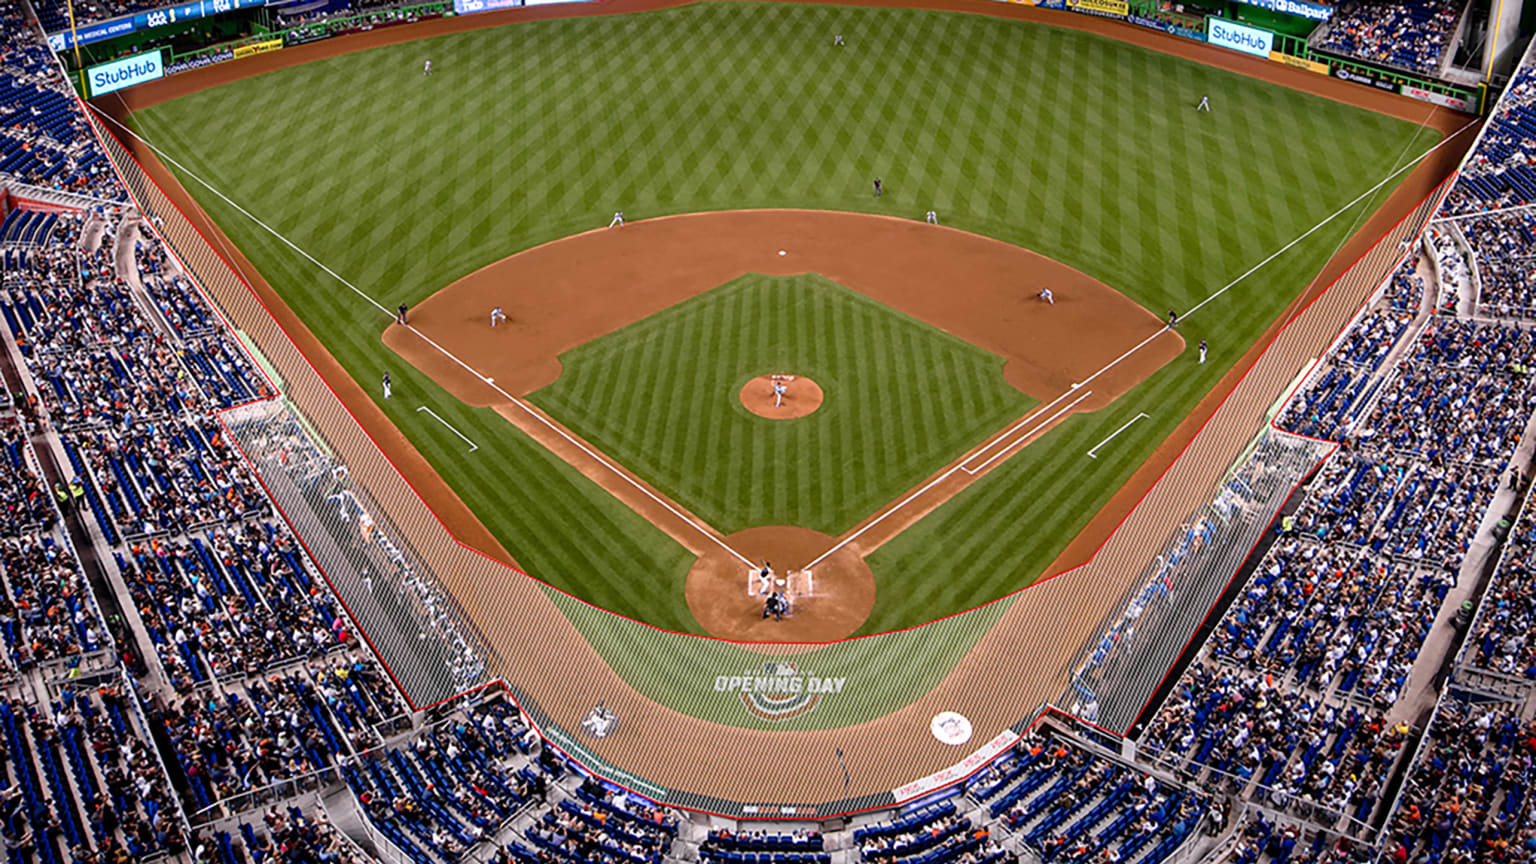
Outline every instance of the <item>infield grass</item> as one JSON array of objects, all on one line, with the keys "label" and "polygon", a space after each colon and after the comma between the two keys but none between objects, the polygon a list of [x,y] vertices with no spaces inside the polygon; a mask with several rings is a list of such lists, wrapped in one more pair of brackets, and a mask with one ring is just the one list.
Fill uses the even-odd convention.
[{"label": "infield grass", "polygon": [[[617,208],[633,219],[686,211],[764,207],[826,208],[918,217],[935,207],[946,224],[1031,248],[1094,276],[1152,310],[1187,309],[1312,227],[1436,141],[1436,133],[1360,109],[1073,30],[955,13],[729,2],[650,13],[517,24],[362,52],[263,75],[157,106],[134,117],[144,136],[388,308],[421,300],[460,276],[521,249],[604,224]],[[1186,341],[1210,340],[1210,362],[1200,367],[1182,357],[1104,411],[1074,417],[872,556],[880,589],[869,630],[919,623],[1013,591],[1035,577],[1317,272],[1379,197],[1367,201],[1245,280],[1185,324]],[[388,319],[190,179],[183,182],[353,376],[372,386],[386,368],[395,377],[396,397],[381,406],[530,573],[593,602],[665,627],[697,629],[681,599],[687,552],[490,412],[465,407],[379,342]],[[1139,411],[1150,413],[1093,461],[1082,453]],[[449,430],[414,411],[426,404],[481,445],[472,455]],[[773,498],[793,497],[798,475],[762,476]],[[882,176],[887,194],[875,200],[869,184]],[[1211,113],[1193,111],[1201,96],[1211,95]]]},{"label": "infield grass", "polygon": [[[561,355],[561,378],[528,398],[725,534],[759,525],[797,525],[837,536],[1037,403],[1003,380],[1004,359],[817,275],[774,277],[751,273]],[[787,422],[753,415],[737,396],[750,379],[771,372],[794,373],[816,381],[828,398],[813,415]]]}]

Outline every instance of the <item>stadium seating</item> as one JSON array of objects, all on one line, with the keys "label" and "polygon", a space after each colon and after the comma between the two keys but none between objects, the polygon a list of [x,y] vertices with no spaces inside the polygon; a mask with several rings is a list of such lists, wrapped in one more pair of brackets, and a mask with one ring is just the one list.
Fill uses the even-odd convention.
[{"label": "stadium seating", "polygon": [[1441,0],[1400,0],[1391,3],[1369,2],[1352,2],[1340,6],[1329,20],[1327,36],[1317,45],[1322,50],[1424,74],[1436,75],[1464,4]]}]

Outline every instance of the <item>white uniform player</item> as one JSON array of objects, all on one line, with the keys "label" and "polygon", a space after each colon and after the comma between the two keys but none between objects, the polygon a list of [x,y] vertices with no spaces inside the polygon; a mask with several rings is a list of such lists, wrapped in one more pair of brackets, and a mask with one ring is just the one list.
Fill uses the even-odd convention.
[{"label": "white uniform player", "polygon": [[1038,296],[1051,305],[1054,305],[1054,301],[1053,292],[1047,287],[1041,289]]},{"label": "white uniform player", "polygon": [[1208,96],[1202,96],[1201,100],[1197,107],[1197,112],[1202,110],[1208,112],[1211,110]]},{"label": "white uniform player", "polygon": [[424,75],[430,76],[432,72],[432,62],[430,59],[426,59],[424,66]]},{"label": "white uniform player", "polygon": [[497,306],[490,312],[490,325],[494,328],[500,323],[504,323],[505,319],[505,315],[501,306]]},{"label": "white uniform player", "polygon": [[622,211],[616,211],[610,223],[609,228],[618,227],[622,227],[624,224],[624,217]]},{"label": "white uniform player", "polygon": [[787,391],[787,387],[782,380],[775,380],[773,384],[773,390],[775,398],[775,407],[781,407],[785,395]]}]

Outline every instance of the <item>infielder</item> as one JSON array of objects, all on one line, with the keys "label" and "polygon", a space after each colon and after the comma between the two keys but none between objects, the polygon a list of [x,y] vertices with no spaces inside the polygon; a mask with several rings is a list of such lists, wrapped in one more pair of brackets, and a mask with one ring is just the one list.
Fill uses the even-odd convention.
[{"label": "infielder", "polygon": [[1202,338],[1199,345],[1199,364],[1204,364],[1206,361],[1208,348],[1206,339]]},{"label": "infielder", "polygon": [[387,372],[382,375],[382,387],[384,398],[389,399],[392,395],[392,385],[390,376]]},{"label": "infielder", "polygon": [[432,72],[432,62],[430,59],[426,59],[424,67],[424,76],[430,76]]},{"label": "infielder", "polygon": [[926,214],[925,221],[929,224],[938,225],[938,217],[935,210],[929,210]]},{"label": "infielder", "polygon": [[1054,301],[1053,292],[1048,287],[1044,287],[1038,294],[1039,298],[1051,305],[1054,305]]},{"label": "infielder", "polygon": [[610,223],[609,228],[618,227],[622,227],[624,224],[624,217],[622,211],[616,211]]},{"label": "infielder", "polygon": [[490,312],[490,325],[493,329],[500,323],[505,323],[505,316],[502,307],[498,305]]},{"label": "infielder", "polygon": [[775,400],[775,407],[781,407],[784,396],[787,391],[787,386],[780,380],[773,381],[773,389]]},{"label": "infielder", "polygon": [[1211,112],[1208,96],[1202,96],[1201,100],[1197,107],[1197,111],[1202,111]]}]

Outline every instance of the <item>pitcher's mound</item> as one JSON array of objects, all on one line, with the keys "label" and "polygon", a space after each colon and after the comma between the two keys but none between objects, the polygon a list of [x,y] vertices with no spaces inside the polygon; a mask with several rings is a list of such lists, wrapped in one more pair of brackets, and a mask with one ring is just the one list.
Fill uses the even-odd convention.
[{"label": "pitcher's mound", "polygon": [[[742,388],[739,397],[743,405],[754,414],[771,419],[793,419],[811,414],[821,406],[824,397],[821,388],[809,378],[788,374],[769,374],[753,378]],[[781,404],[776,405],[775,384],[783,386]]]},{"label": "pitcher's mound", "polygon": [[[725,538],[729,545],[754,562],[751,567],[722,549],[701,556],[688,574],[685,593],[690,610],[709,635],[733,640],[763,642],[821,642],[848,638],[865,622],[873,607],[876,586],[872,572],[851,544],[819,563],[807,574],[797,569],[834,546],[837,540],[819,532],[794,526],[763,526],[734,533]],[[757,572],[765,559],[772,564],[771,590],[790,590],[793,608],[780,620],[762,615],[769,595],[763,593]]]}]

